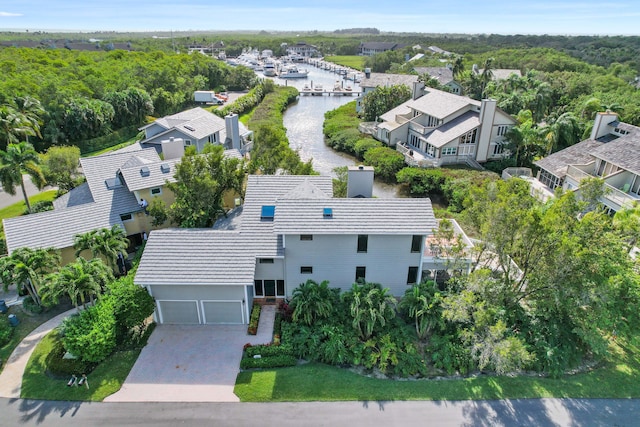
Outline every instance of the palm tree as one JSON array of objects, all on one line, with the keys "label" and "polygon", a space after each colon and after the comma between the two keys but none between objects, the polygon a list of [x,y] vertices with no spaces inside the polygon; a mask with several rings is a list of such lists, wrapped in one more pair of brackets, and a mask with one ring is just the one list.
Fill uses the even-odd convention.
[{"label": "palm tree", "polygon": [[80,302],[85,309],[88,297],[90,303],[93,303],[93,299],[98,296],[110,281],[114,279],[109,267],[105,265],[101,259],[97,258],[88,261],[79,256],[74,263],[68,264],[59,271],[49,275],[47,283],[41,288],[41,295],[42,301],[46,304],[57,304],[60,296],[64,294],[68,295],[71,301],[78,310]]},{"label": "palm tree", "polygon": [[28,134],[35,134],[28,122],[20,112],[10,105],[2,105],[0,108],[0,141],[2,144],[0,147],[4,148],[11,144],[20,142],[20,138]]},{"label": "palm tree", "polygon": [[438,309],[440,301],[440,294],[435,291],[435,282],[419,284],[414,285],[406,291],[398,307],[405,312],[410,317],[414,319],[417,336],[421,340],[427,337],[431,330],[438,320],[440,316]]},{"label": "palm tree", "polygon": [[464,72],[464,66],[463,57],[459,55],[457,55],[454,60],[452,66],[452,73],[454,78],[458,80],[463,72]]},{"label": "palm tree", "polygon": [[319,284],[312,280],[307,280],[306,282],[299,285],[293,292],[290,306],[293,307],[292,319],[297,322],[298,321],[311,326],[316,320],[329,317],[333,313],[337,295],[333,290],[328,287],[328,281],[324,281]]},{"label": "palm tree", "polygon": [[488,83],[492,80],[494,76],[492,64],[493,64],[494,58],[487,58],[484,63],[482,72],[480,78],[482,85],[481,96],[484,96]]},{"label": "palm tree", "polygon": [[11,195],[16,195],[16,187],[20,185],[28,211],[31,212],[31,206],[26,191],[24,183],[23,174],[28,174],[31,178],[33,183],[40,189],[45,185],[45,180],[42,170],[39,165],[40,159],[38,154],[28,142],[21,142],[17,144],[9,144],[6,151],[0,150],[0,182],[4,190]]},{"label": "palm tree", "polygon": [[382,327],[395,316],[396,299],[389,294],[389,290],[376,283],[366,283],[362,282],[353,284],[351,289],[343,294],[343,298],[348,305],[352,319],[352,325],[358,332],[361,339],[366,340],[370,338],[378,327]]},{"label": "palm tree", "polygon": [[545,141],[548,155],[550,154],[558,148],[565,148],[575,144],[580,138],[582,132],[578,118],[571,112],[566,112],[561,115],[552,123],[542,128],[541,132]]},{"label": "palm tree", "polygon": [[129,241],[126,237],[125,230],[120,226],[116,224],[109,228],[105,228],[91,231],[75,236],[74,242],[75,254],[78,257],[85,250],[90,250],[93,257],[97,257],[102,256],[113,269],[117,268],[117,257],[120,252],[125,252],[129,245]]},{"label": "palm tree", "polygon": [[37,136],[41,138],[40,127],[42,123],[42,117],[45,113],[45,111],[38,99],[28,96],[15,98],[18,113],[22,116],[22,121],[26,128],[26,132],[22,132],[28,143],[28,135]]},{"label": "palm tree", "polygon": [[39,296],[39,289],[42,284],[44,276],[48,274],[60,264],[60,256],[57,250],[52,248],[42,249],[34,249],[23,247],[15,250],[8,256],[0,258],[0,275],[5,291],[11,283],[20,286],[25,286],[32,299],[37,305],[41,305],[41,300]]}]

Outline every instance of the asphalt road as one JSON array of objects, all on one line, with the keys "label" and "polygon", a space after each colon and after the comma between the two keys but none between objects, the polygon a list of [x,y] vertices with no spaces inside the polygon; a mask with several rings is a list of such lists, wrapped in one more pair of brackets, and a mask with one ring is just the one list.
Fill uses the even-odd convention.
[{"label": "asphalt road", "polygon": [[[11,205],[17,202],[24,201],[24,199],[21,188],[18,185],[16,188],[16,194],[12,196],[13,195],[8,194],[0,185],[0,209]],[[51,188],[52,187],[47,187],[42,190],[38,190],[36,186],[32,182],[29,176],[25,174],[25,186],[27,193],[29,197]]]},{"label": "asphalt road", "polygon": [[490,401],[432,401],[394,402],[321,402],[299,403],[98,403],[39,401],[0,399],[0,426],[137,426],[279,426],[347,426],[351,427],[386,426],[510,426],[577,426],[638,426],[640,417],[640,399],[533,399]]}]

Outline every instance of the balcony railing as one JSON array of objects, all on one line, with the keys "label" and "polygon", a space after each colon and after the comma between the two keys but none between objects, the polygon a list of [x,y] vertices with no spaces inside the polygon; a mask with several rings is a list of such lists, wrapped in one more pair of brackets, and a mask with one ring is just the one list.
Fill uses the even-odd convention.
[{"label": "balcony railing", "polygon": [[569,165],[567,169],[567,175],[574,179],[575,180],[579,183],[584,179],[591,178],[595,177],[594,176],[574,166],[570,165]]}]

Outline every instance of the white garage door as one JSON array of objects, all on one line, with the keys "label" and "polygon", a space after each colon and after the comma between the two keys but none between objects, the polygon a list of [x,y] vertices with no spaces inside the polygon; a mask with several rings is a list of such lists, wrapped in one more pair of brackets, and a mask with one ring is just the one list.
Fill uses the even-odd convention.
[{"label": "white garage door", "polygon": [[167,324],[199,324],[201,323],[198,311],[198,301],[192,300],[175,301],[177,300],[168,301],[158,300],[157,302],[159,310],[160,322]]},{"label": "white garage door", "polygon": [[241,324],[245,323],[243,320],[243,310],[241,301],[202,301],[203,323],[210,324]]}]

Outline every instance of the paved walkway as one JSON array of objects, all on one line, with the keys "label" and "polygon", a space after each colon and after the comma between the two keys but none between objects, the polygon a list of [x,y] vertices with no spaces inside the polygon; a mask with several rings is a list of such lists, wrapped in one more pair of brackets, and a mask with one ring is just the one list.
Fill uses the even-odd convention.
[{"label": "paved walkway", "polygon": [[23,340],[13,352],[9,358],[0,376],[0,397],[15,398],[20,398],[22,378],[26,366],[32,353],[39,342],[45,336],[62,322],[64,318],[74,313],[76,309],[74,308],[55,317],[44,323],[35,329],[26,337]]}]

